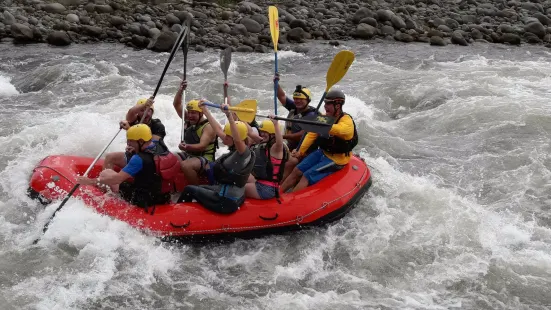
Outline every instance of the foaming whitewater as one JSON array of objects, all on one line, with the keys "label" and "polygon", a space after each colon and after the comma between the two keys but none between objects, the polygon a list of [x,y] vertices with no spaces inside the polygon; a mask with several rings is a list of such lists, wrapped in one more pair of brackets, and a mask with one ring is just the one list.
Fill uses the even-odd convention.
[{"label": "foaming whitewater", "polygon": [[[312,105],[317,105],[325,86],[325,74],[333,55],[343,48],[355,51],[355,62],[338,86],[348,95],[344,110],[354,117],[361,138],[357,150],[372,169],[373,185],[369,192],[345,218],[328,226],[292,234],[200,246],[165,244],[120,222],[98,214],[78,200],[72,198],[56,216],[37,246],[30,245],[60,202],[44,207],[25,196],[32,168],[46,155],[65,154],[94,157],[118,131],[118,122],[137,99],[151,95],[168,55],[132,50],[116,45],[74,46],[62,49],[0,45],[3,61],[0,65],[0,97],[7,99],[0,121],[0,284],[2,309],[96,309],[123,308],[154,309],[551,309],[551,243],[549,134],[551,130],[550,54],[541,48],[486,45],[434,48],[419,44],[379,43],[372,45],[349,41],[343,46],[311,45],[309,53],[278,52],[282,87],[290,93],[298,83],[311,89],[314,95]],[[273,54],[233,54],[228,78],[232,103],[251,98],[259,99],[259,114],[273,113]],[[223,77],[217,51],[189,54],[187,99],[202,97],[221,104]],[[182,125],[171,104],[182,75],[183,63],[179,54],[169,70],[155,102],[155,114],[167,127],[166,145],[176,150]],[[122,132],[107,151],[124,150],[125,138]],[[284,117],[288,112],[280,106],[277,113]],[[223,114],[214,113],[223,124]]]}]

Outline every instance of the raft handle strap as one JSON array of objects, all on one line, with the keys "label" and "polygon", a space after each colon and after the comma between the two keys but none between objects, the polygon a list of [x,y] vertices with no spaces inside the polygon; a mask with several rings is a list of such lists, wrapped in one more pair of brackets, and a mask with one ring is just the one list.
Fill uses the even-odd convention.
[{"label": "raft handle strap", "polygon": [[276,220],[278,217],[278,213],[276,213],[274,217],[264,217],[260,215],[259,216],[260,219],[268,221],[272,220]]}]

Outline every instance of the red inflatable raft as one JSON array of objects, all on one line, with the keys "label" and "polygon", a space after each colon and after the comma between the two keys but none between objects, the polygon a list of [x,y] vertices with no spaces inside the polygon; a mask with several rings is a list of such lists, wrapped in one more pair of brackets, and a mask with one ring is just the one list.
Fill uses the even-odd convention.
[{"label": "red inflatable raft", "polygon": [[[254,237],[266,234],[277,233],[319,225],[334,221],[345,215],[367,191],[371,184],[371,175],[366,163],[358,156],[354,154],[349,165],[312,186],[298,192],[280,195],[281,204],[275,199],[265,200],[247,199],[236,213],[228,215],[217,214],[206,209],[197,203],[185,203],[162,205],[157,206],[153,214],[147,213],[142,209],[134,206],[113,195],[104,195],[98,188],[91,186],[82,186],[72,195],[79,198],[99,212],[125,222],[152,235],[160,237],[164,240],[199,241]],[[49,156],[41,161],[34,169],[30,182],[29,193],[31,197],[40,199],[45,204],[54,200],[63,199],[75,184],[77,175],[82,175],[92,162],[92,158],[69,156]],[[89,177],[94,178],[98,176],[103,164],[100,160],[90,172]],[[182,188],[186,183],[182,177],[177,187]]]}]

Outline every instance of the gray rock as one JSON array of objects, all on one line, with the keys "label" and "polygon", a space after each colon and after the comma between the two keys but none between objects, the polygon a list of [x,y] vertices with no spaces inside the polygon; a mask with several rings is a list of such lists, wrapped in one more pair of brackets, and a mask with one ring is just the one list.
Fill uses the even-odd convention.
[{"label": "gray rock", "polygon": [[89,16],[80,16],[79,19],[80,19],[80,23],[86,25],[90,24],[91,22],[91,20]]},{"label": "gray rock", "polygon": [[204,46],[200,45],[196,45],[195,47],[195,51],[198,52],[205,52],[206,50],[206,48]]},{"label": "gray rock", "polygon": [[306,21],[302,19],[295,19],[289,23],[289,25],[291,29],[300,27],[301,28],[306,31],[310,30],[309,29],[309,28]]},{"label": "gray rock", "polygon": [[248,32],[246,26],[242,24],[235,24],[232,29],[231,32],[232,35],[237,35],[242,34],[240,35],[248,36]]},{"label": "gray rock", "polygon": [[132,44],[137,47],[140,48],[148,47],[148,44],[152,43],[146,38],[142,36],[134,35],[133,34],[131,41]]},{"label": "gray rock", "polygon": [[370,25],[374,27],[377,27],[378,25],[377,21],[374,18],[370,17],[362,19],[359,23],[361,23],[359,24],[364,23]]},{"label": "gray rock", "polygon": [[462,15],[461,18],[465,24],[475,24],[477,22],[477,18],[476,15]]},{"label": "gray rock", "polygon": [[194,19],[193,18],[191,14],[185,11],[176,11],[172,13],[183,23],[188,20],[190,21]]},{"label": "gray rock", "polygon": [[126,20],[122,17],[118,16],[111,16],[109,21],[111,25],[117,27],[117,26],[121,26],[126,24]]},{"label": "gray rock", "polygon": [[396,15],[392,15],[390,20],[394,28],[399,29],[406,28],[406,24],[403,19]]},{"label": "gray rock", "polygon": [[181,24],[181,23],[180,19],[173,14],[169,14],[165,16],[165,19],[168,25],[170,26],[176,24]]},{"label": "gray rock", "polygon": [[148,34],[149,38],[155,38],[160,35],[161,32],[162,31],[157,28],[151,28],[148,30]]},{"label": "gray rock", "polygon": [[10,31],[13,38],[18,42],[27,42],[32,41],[33,37],[34,37],[33,32],[28,26],[18,23],[13,23],[11,26]]},{"label": "gray rock", "polygon": [[177,36],[174,32],[170,31],[163,31],[162,33],[149,43],[148,48],[149,49],[160,52],[167,52],[171,50],[176,41],[177,37]]},{"label": "gray rock", "polygon": [[541,24],[547,26],[551,25],[551,19],[550,19],[546,16],[540,13],[536,13],[535,15],[534,13],[534,17],[536,17]]},{"label": "gray rock", "polygon": [[303,42],[306,38],[306,34],[307,34],[303,29],[299,27],[300,28],[295,28],[288,31],[287,34],[287,39],[290,43],[292,41],[297,42]]},{"label": "gray rock", "polygon": [[208,19],[208,16],[205,14],[199,11],[191,11],[192,15],[197,19],[201,19],[204,20]]},{"label": "gray rock", "polygon": [[181,29],[182,31],[182,26],[179,24],[175,24],[169,29],[172,31],[178,33],[180,33]]},{"label": "gray rock", "polygon": [[481,39],[483,39],[483,35],[479,30],[475,29],[474,28],[471,32],[471,37],[476,40]]},{"label": "gray rock", "polygon": [[499,31],[503,33],[515,33],[515,29],[511,25],[503,24],[498,27]]},{"label": "gray rock", "polygon": [[450,33],[451,31],[451,30],[448,26],[444,25],[439,25],[437,28],[438,30],[443,32],[446,33]]},{"label": "gray rock", "polygon": [[395,40],[398,41],[407,43],[415,41],[414,40],[414,39],[411,35],[403,33],[399,31],[397,31],[394,37]]},{"label": "gray rock", "polygon": [[380,9],[381,10],[377,10],[376,14],[377,20],[381,22],[390,21],[392,17],[395,14],[392,12],[393,11]]},{"label": "gray rock", "polygon": [[107,5],[96,5],[95,7],[95,11],[99,13],[112,13],[114,11],[113,9],[110,5],[106,4]]},{"label": "gray rock", "polygon": [[515,45],[520,45],[521,41],[521,38],[516,34],[508,33],[506,33],[502,35],[501,40],[504,42],[502,43],[507,43]]},{"label": "gray rock", "polygon": [[381,27],[380,31],[382,35],[387,36],[394,36],[395,32],[395,29],[393,27],[386,25],[385,25]]},{"label": "gray rock", "polygon": [[269,25],[269,20],[267,16],[259,14],[256,14],[250,17],[250,18],[256,21],[261,25]]},{"label": "gray rock", "polygon": [[43,6],[43,10],[49,13],[57,13],[57,14],[65,12],[66,9],[62,4],[58,3],[50,3]]},{"label": "gray rock", "polygon": [[406,17],[405,23],[406,25],[406,29],[417,29],[419,28],[417,24],[412,18]]},{"label": "gray rock", "polygon": [[87,3],[84,7],[84,9],[87,11],[85,12],[91,13],[95,12],[95,4],[93,3]]},{"label": "gray rock", "polygon": [[57,2],[65,6],[65,7],[78,6],[83,4],[87,1],[85,0],[57,0]]},{"label": "gray rock", "polygon": [[21,22],[26,23],[28,22],[28,18],[22,15],[17,15],[16,18],[16,20],[23,21]]},{"label": "gray rock", "polygon": [[138,35],[142,34],[141,33],[140,26],[142,26],[138,23],[133,23],[129,25],[127,29],[130,33]]},{"label": "gray rock", "polygon": [[38,19],[34,17],[30,16],[32,17],[29,17],[29,21],[28,19],[29,24],[33,25],[37,25],[38,23]]},{"label": "gray rock", "polygon": [[361,20],[365,18],[374,18],[375,16],[375,15],[370,9],[363,7],[365,8],[360,8],[359,10],[355,12],[354,16],[352,17],[352,21],[357,24],[360,23]]},{"label": "gray rock", "polygon": [[259,5],[247,1],[243,1],[242,3],[241,1],[239,8],[238,7],[239,12],[244,13],[251,13],[256,11],[259,12],[263,10],[258,6]]},{"label": "gray rock", "polygon": [[356,29],[354,36],[359,38],[362,39],[370,39],[374,37],[377,32],[377,29],[370,25],[366,24],[359,24]]},{"label": "gray rock", "polygon": [[232,16],[233,15],[231,11],[223,11],[221,14],[221,19],[224,20],[229,20]]},{"label": "gray rock", "polygon": [[249,53],[254,51],[253,47],[245,45],[242,45],[237,48],[238,53],[239,52],[242,52]]},{"label": "gray rock", "polygon": [[542,38],[544,37],[546,33],[546,29],[545,28],[541,23],[537,22],[533,22],[528,24],[527,24],[524,29],[526,33],[527,32],[533,33],[536,35],[540,38]]},{"label": "gray rock", "polygon": [[448,18],[446,20],[445,18],[446,25],[451,29],[456,29],[460,27],[459,22],[454,19]]},{"label": "gray rock", "polygon": [[430,37],[430,45],[439,46],[446,46],[447,44],[443,38],[438,36],[434,36]]},{"label": "gray rock", "polygon": [[242,24],[246,27],[247,31],[251,33],[257,33],[261,32],[262,28],[262,26],[257,22],[256,21],[246,17],[239,22]]},{"label": "gray rock", "polygon": [[65,46],[70,45],[72,41],[66,31],[54,31],[47,35],[46,41],[50,44],[57,46]]},{"label": "gray rock", "polygon": [[75,14],[67,14],[66,16],[66,20],[69,22],[74,23],[78,23],[79,21],[79,17]]},{"label": "gray rock", "polygon": [[231,29],[229,25],[225,24],[220,24],[215,27],[216,31],[223,33],[230,33],[231,31]]},{"label": "gray rock", "polygon": [[455,44],[463,46],[467,46],[468,44],[464,37],[463,36],[461,31],[456,30],[456,31],[453,32],[451,36],[451,41],[454,45]]},{"label": "gray rock", "polygon": [[100,27],[87,25],[83,25],[85,26],[82,26],[82,29],[85,34],[96,37],[101,35],[103,31],[104,30]]},{"label": "gray rock", "polygon": [[525,2],[521,3],[521,8],[525,9],[532,12],[542,12],[543,14],[543,8],[541,5],[529,2]]},{"label": "gray rock", "polygon": [[10,12],[6,11],[4,11],[3,16],[4,17],[3,22],[6,25],[11,25],[17,22],[15,18]]}]

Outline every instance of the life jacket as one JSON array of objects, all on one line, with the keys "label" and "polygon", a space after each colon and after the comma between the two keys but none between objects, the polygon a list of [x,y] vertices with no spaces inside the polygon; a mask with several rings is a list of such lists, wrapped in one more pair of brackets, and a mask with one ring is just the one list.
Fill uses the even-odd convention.
[{"label": "life jacket", "polygon": [[[184,133],[184,142],[187,144],[196,144],[200,143],[200,139],[202,134],[205,127],[208,123],[208,120],[204,120],[196,125],[188,125]],[[195,156],[201,156],[205,157],[208,161],[215,161],[215,153],[218,146],[218,140],[216,137],[206,148],[204,151],[200,152],[185,151],[190,155]]]},{"label": "life jacket", "polygon": [[[310,106],[308,106],[306,111],[299,113],[297,113],[296,109],[293,109],[289,110],[289,114],[288,114],[287,118],[296,119],[300,119],[312,113],[317,113],[315,114],[320,115],[319,111],[318,111],[314,108]],[[301,131],[300,124],[292,122],[287,121],[286,123],[285,121],[285,128],[287,133],[295,133]]]},{"label": "life jacket", "polygon": [[[319,111],[312,107],[308,105],[307,111],[300,113],[296,113],[295,109],[289,110],[288,118],[301,119],[306,116],[313,114],[320,115]],[[302,130],[300,124],[293,122],[286,121],[285,124],[286,132],[287,134],[292,133],[296,133]],[[287,144],[290,149],[295,149],[299,146],[299,142],[287,140]],[[309,154],[319,147],[315,141],[308,149],[305,154]],[[306,134],[304,132],[303,139]]]},{"label": "life jacket", "polygon": [[230,165],[229,169],[224,163],[228,157],[237,150],[234,150],[226,154],[225,154],[216,161],[213,168],[214,177],[217,182],[221,184],[233,185],[239,187],[244,187],[247,182],[249,176],[254,167],[255,161],[255,153],[251,151],[251,157],[248,163],[242,170],[238,171],[232,170]]},{"label": "life jacket", "polygon": [[[272,182],[279,184],[283,176],[285,164],[288,159],[288,153],[285,147],[283,150],[283,157],[280,164],[274,165],[271,160],[271,156],[270,151],[272,144],[266,143],[262,143],[254,146],[252,150],[255,154],[255,161],[254,168],[252,172],[253,176],[258,180],[264,180]],[[274,175],[274,170],[279,167],[278,173]]]},{"label": "life jacket", "polygon": [[134,182],[137,188],[157,194],[163,194],[170,193],[176,190],[176,186],[175,181],[176,177],[180,172],[180,165],[176,156],[170,152],[163,149],[161,145],[155,144],[155,150],[148,150],[138,153],[143,162],[143,168],[134,178]]},{"label": "life jacket", "polygon": [[354,128],[354,132],[353,136],[350,140],[346,140],[338,137],[333,136],[327,137],[329,138],[318,137],[316,141],[320,149],[332,154],[346,154],[346,156],[350,156],[350,153],[353,149],[358,143],[358,136],[355,123],[351,116],[346,113],[342,113],[336,121],[335,124],[339,122],[341,118],[345,115],[349,115],[353,122]]}]

